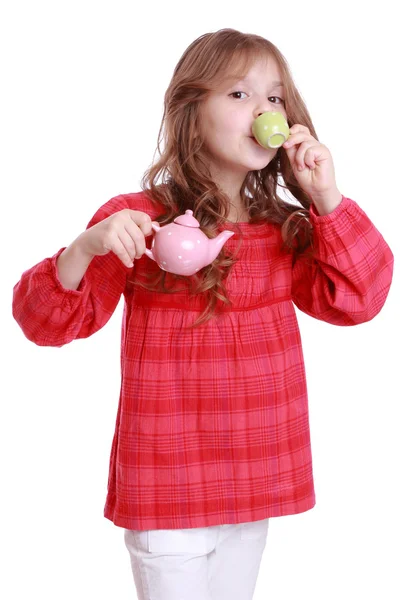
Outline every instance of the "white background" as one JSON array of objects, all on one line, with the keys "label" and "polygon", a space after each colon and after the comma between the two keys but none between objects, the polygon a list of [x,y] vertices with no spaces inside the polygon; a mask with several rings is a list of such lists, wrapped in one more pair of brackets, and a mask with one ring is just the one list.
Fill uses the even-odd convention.
[{"label": "white background", "polygon": [[[139,180],[153,159],[162,115],[164,94],[176,64],[188,45],[201,34],[227,27],[268,37],[287,58],[297,85],[309,109],[320,141],[328,146],[333,156],[339,190],[362,207],[398,257],[399,92],[398,61],[400,50],[394,2],[264,2],[139,3],[132,0],[54,2],[39,0],[3,4],[0,17],[1,91],[1,169],[2,243],[1,343],[2,347],[1,406],[1,568],[0,595],[7,600],[37,598],[43,600],[134,599],[136,594],[122,529],[103,517],[110,451],[117,410],[120,380],[119,353],[122,300],[107,326],[93,336],[59,348],[39,347],[26,339],[11,315],[12,289],[22,272],[67,245],[81,233],[98,207],[117,194],[140,191]],[[399,360],[397,341],[399,333],[399,290],[396,276],[384,308],[373,321],[354,327],[336,327],[311,318],[297,310],[306,362],[317,507],[300,515],[272,519],[254,598],[323,600],[374,598],[393,600],[400,598],[399,569]]]}]

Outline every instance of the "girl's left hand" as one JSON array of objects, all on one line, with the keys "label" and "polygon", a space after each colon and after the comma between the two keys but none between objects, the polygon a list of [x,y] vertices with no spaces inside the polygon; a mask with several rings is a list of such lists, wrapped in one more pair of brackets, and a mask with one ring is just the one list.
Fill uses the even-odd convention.
[{"label": "girl's left hand", "polygon": [[287,141],[282,145],[286,150],[291,165],[296,178],[300,186],[309,196],[312,201],[315,198],[322,198],[337,189],[333,160],[330,152],[328,148],[313,137],[306,126],[298,124],[294,124],[290,129],[290,135]]}]

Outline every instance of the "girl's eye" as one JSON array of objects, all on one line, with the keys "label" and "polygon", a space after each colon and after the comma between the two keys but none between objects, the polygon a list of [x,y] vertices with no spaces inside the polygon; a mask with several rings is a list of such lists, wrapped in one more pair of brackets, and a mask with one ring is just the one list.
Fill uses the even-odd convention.
[{"label": "girl's eye", "polygon": [[[273,98],[278,99],[280,100],[280,104],[284,104],[285,102],[284,100],[279,97],[273,96],[269,98]],[[232,96],[235,94],[245,94],[245,92],[240,91],[236,91],[232,93],[229,95]],[[273,104],[277,104],[275,101]],[[241,99],[239,98],[234,98],[237,99]]]},{"label": "girl's eye", "polygon": [[245,92],[240,91],[236,91],[232,93],[229,95],[232,96],[235,94],[244,94]]},{"label": "girl's eye", "polygon": [[284,100],[279,97],[274,96],[270,98],[272,98],[279,99],[281,104],[284,104],[285,102]]}]

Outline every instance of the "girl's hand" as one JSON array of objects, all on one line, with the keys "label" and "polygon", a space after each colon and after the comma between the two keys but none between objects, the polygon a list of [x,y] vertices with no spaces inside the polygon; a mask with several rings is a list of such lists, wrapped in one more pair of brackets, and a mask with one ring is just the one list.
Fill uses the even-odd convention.
[{"label": "girl's hand", "polygon": [[133,258],[140,258],[144,253],[146,248],[145,237],[152,233],[152,221],[150,216],[146,213],[129,209],[124,209],[111,215],[83,232],[76,240],[83,252],[90,256],[101,256],[113,251],[128,268],[133,267]]},{"label": "girl's hand", "polygon": [[334,167],[332,157],[328,148],[313,137],[306,126],[295,124],[290,129],[290,134],[289,138],[283,145],[287,152],[289,160],[298,183],[311,199],[319,199],[327,196],[337,189]]}]

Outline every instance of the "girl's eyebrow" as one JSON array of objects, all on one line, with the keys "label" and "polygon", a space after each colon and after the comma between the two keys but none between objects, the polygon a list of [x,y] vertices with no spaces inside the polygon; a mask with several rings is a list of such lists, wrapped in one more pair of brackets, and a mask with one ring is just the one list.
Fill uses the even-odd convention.
[{"label": "girl's eyebrow", "polygon": [[[272,81],[271,84],[272,86],[277,87],[284,87],[282,82],[280,81]],[[246,76],[245,78],[235,83],[248,82],[248,78]]]}]

